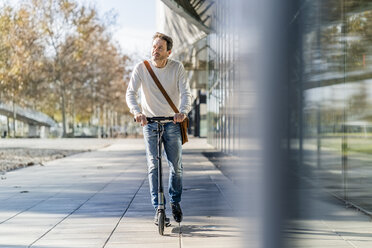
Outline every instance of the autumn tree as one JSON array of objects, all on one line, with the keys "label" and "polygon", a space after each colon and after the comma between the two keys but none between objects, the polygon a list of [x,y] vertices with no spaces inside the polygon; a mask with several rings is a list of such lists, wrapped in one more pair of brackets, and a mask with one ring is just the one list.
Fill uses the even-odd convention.
[{"label": "autumn tree", "polygon": [[27,9],[22,7],[17,10],[6,6],[0,14],[0,45],[1,49],[0,56],[0,84],[2,95],[1,97],[2,101],[8,101],[12,103],[13,107],[13,127],[15,127],[16,112],[15,111],[15,104],[25,106],[29,100],[34,98],[32,89],[37,86],[42,76],[40,74],[42,66],[41,58],[43,57],[43,46],[39,42],[39,34],[33,22],[32,15]]},{"label": "autumn tree", "polygon": [[71,126],[74,127],[76,118],[86,121],[91,118],[97,106],[107,105],[111,106],[117,97],[106,97],[111,93],[118,94],[112,90],[113,85],[121,85],[121,99],[123,99],[124,87],[124,74],[128,73],[125,69],[127,59],[114,44],[111,35],[107,32],[107,28],[99,19],[96,10],[90,7],[80,6],[73,0],[34,0],[34,5],[35,11],[38,11],[40,16],[46,44],[48,45],[52,71],[51,80],[55,85],[60,99],[60,104],[62,116],[63,132],[63,136],[67,136],[67,117],[70,116],[71,122]]},{"label": "autumn tree", "polygon": [[17,8],[7,7],[0,10],[0,75],[1,101],[11,101],[15,104],[30,107],[46,113],[62,123],[64,138],[68,135],[68,124],[74,128],[76,121],[92,124],[92,119],[98,119],[101,125],[110,121],[111,126],[116,122],[107,116],[119,116],[128,112],[124,99],[125,86],[129,76],[128,65],[129,58],[122,53],[119,46],[113,40],[112,35],[109,31],[110,22],[103,22],[99,17],[94,7],[87,7],[79,4],[74,0],[26,0]]}]

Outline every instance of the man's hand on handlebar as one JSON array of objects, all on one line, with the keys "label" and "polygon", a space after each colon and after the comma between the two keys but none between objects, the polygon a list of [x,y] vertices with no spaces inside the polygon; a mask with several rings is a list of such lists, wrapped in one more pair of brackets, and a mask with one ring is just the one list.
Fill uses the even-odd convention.
[{"label": "man's hand on handlebar", "polygon": [[174,116],[173,123],[176,124],[178,122],[182,122],[186,117],[186,115],[182,113],[176,113]]},{"label": "man's hand on handlebar", "polygon": [[141,126],[143,126],[147,125],[147,120],[145,115],[141,113],[139,113],[135,115],[135,118],[136,122],[140,122],[141,124]]},{"label": "man's hand on handlebar", "polygon": [[147,118],[144,114],[140,113],[139,113],[134,116],[135,122],[141,123],[141,126],[143,126],[147,125],[149,121],[151,122],[156,121],[173,120],[173,122],[174,124],[182,122],[187,117],[185,114],[181,113],[176,113],[172,118],[171,116],[167,117],[155,117]]}]

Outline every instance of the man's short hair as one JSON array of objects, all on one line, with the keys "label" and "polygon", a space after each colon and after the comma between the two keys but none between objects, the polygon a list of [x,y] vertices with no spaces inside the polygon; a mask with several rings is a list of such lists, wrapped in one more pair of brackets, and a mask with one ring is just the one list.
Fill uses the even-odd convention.
[{"label": "man's short hair", "polygon": [[159,38],[166,41],[167,43],[167,51],[171,50],[173,46],[173,41],[171,37],[166,35],[159,32],[156,32],[154,36],[153,37],[153,41],[157,38]]}]

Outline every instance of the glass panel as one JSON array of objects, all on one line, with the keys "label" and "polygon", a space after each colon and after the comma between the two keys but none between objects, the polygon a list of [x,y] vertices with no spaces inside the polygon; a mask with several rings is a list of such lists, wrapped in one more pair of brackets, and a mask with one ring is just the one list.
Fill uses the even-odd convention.
[{"label": "glass panel", "polygon": [[372,172],[371,168],[372,160],[372,64],[372,11],[367,1],[353,0],[339,0],[337,1],[315,1],[306,5],[306,14],[301,17],[304,21],[303,46],[303,94],[304,98],[303,119],[304,123],[303,156],[303,169],[310,178],[338,196],[372,213]]},{"label": "glass panel", "polygon": [[345,166],[347,181],[345,186],[347,191],[346,199],[356,204],[366,210],[372,213],[372,165],[372,111],[372,75],[371,71],[372,67],[372,59],[371,55],[372,47],[372,12],[370,8],[363,8],[363,1],[345,1],[345,7],[348,14],[345,21],[347,36],[347,63],[346,68],[345,91],[346,118],[345,125]]},{"label": "glass panel", "polygon": [[341,149],[343,137],[342,126],[344,119],[344,74],[345,42],[343,28],[343,24],[340,13],[336,12],[328,13],[327,11],[336,9],[340,11],[341,1],[327,1],[323,2],[317,1],[313,4],[308,6],[308,18],[306,21],[307,30],[304,34],[304,49],[303,53],[304,63],[304,112],[303,110],[304,120],[303,161],[304,171],[310,176],[332,192],[342,197],[344,196],[343,186],[342,161],[342,153]]}]

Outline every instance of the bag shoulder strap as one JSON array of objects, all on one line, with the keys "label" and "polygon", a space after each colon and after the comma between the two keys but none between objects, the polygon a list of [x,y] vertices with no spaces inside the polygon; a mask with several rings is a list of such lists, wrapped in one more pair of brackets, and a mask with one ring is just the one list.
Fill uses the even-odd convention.
[{"label": "bag shoulder strap", "polygon": [[179,113],[178,109],[177,108],[174,104],[172,100],[170,99],[169,95],[168,95],[163,87],[155,74],[152,69],[148,61],[146,60],[145,59],[144,63],[146,67],[149,72],[155,83],[162,93],[171,107],[175,113]]}]

